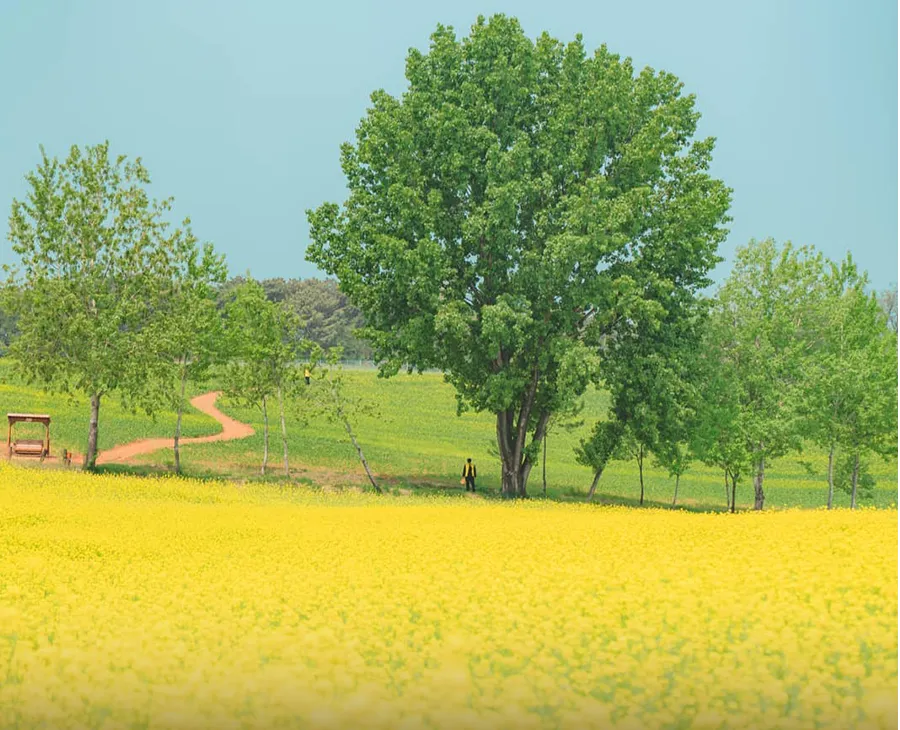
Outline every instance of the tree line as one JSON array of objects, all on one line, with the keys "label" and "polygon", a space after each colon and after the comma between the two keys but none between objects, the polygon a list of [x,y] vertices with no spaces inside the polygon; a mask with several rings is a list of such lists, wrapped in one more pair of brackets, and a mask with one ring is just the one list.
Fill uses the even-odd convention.
[{"label": "tree line", "polygon": [[[739,248],[732,273],[713,298],[696,300],[694,313],[676,326],[667,322],[649,350],[644,341],[626,336],[611,337],[604,349],[604,378],[612,397],[609,413],[576,448],[576,460],[595,471],[589,499],[611,459],[632,459],[638,464],[641,504],[644,498],[643,467],[649,457],[675,478],[673,504],[677,502],[679,480],[695,460],[719,468],[724,475],[726,502],[734,512],[738,484],[752,481],[755,510],[764,507],[766,466],[776,458],[814,445],[828,454],[827,470],[821,476],[827,487],[826,505],[831,509],[836,485],[849,493],[851,508],[856,508],[859,496],[869,496],[874,482],[867,468],[867,458],[896,456],[897,414],[897,327],[848,254],[841,262],[830,261],[811,247],[796,248],[766,240]],[[627,329],[642,326],[632,321]]]},{"label": "tree line", "polygon": [[289,475],[286,411],[296,418],[331,417],[342,422],[377,490],[351,425],[351,417],[365,407],[346,394],[341,371],[342,347],[358,314],[347,304],[334,282],[270,280],[260,283],[247,276],[229,280],[224,258],[208,243],[200,244],[187,218],[175,227],[165,219],[173,200],[155,200],[149,193],[150,175],[140,159],[110,156],[108,143],[82,148],[73,146],[64,161],[47,155],[42,148],[39,167],[27,175],[27,198],[13,201],[9,233],[19,263],[8,267],[2,299],[4,322],[12,322],[7,351],[24,377],[54,392],[85,395],[91,406],[83,467],[93,469],[96,463],[101,403],[115,395],[128,407],[152,415],[167,407],[176,411],[173,445],[176,471],[181,471],[180,436],[188,386],[207,383],[213,368],[219,368],[226,392],[238,402],[261,409],[264,425],[261,473],[265,474],[269,459],[270,415],[274,406],[280,425],[285,475]]}]

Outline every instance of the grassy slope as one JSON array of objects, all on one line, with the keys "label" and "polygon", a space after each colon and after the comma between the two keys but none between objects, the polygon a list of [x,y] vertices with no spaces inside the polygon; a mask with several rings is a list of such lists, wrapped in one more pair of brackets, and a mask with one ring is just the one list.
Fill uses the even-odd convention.
[{"label": "grassy slope", "polygon": [[[58,457],[64,448],[83,454],[87,441],[89,414],[89,400],[83,397],[70,398],[64,395],[52,395],[23,384],[15,375],[10,361],[0,359],[0,419],[4,420],[7,412],[33,412],[51,414],[51,454]],[[101,450],[136,439],[171,436],[174,432],[175,414],[170,411],[159,413],[154,420],[142,412],[132,413],[121,407],[114,396],[101,400],[99,432],[99,446]],[[217,433],[221,428],[214,420],[190,407],[183,417],[183,432],[185,436],[197,436]],[[16,425],[16,432],[23,438],[30,424]]]},{"label": "grassy slope", "polygon": [[[358,437],[374,471],[395,484],[460,488],[458,482],[463,460],[470,455],[479,466],[479,488],[497,490],[499,483],[493,418],[488,414],[469,413],[456,417],[454,391],[437,374],[403,375],[387,380],[377,378],[373,371],[347,371],[351,390],[380,405],[380,416],[357,418],[356,427]],[[361,468],[340,424],[316,422],[303,426],[296,417],[288,416],[289,447],[293,466],[316,482],[342,483],[345,474],[360,475]],[[825,455],[814,451],[801,456],[791,455],[770,464],[766,477],[767,505],[775,507],[799,505],[811,507],[825,504]],[[250,474],[258,470],[262,452],[262,416],[258,410],[241,408],[223,399],[222,410],[256,427],[258,433],[247,440],[185,447],[185,461],[195,473]],[[585,427],[576,433],[552,432],[548,444],[548,492],[557,499],[584,495],[590,482],[590,471],[576,464],[572,449],[594,420],[605,412],[606,395],[592,391],[586,398]],[[682,479],[679,500],[685,504],[719,507],[725,504],[722,474],[698,464]],[[597,490],[603,498],[636,503],[639,492],[636,463],[616,462],[607,470]],[[874,459],[870,465],[878,483],[874,505],[886,506],[897,501],[897,459],[887,463]],[[651,502],[671,503],[673,483],[663,471],[650,464],[645,467],[646,499]],[[277,473],[281,463],[281,447],[276,414],[271,413],[270,469]],[[752,504],[752,487],[748,480],[738,486],[738,505]],[[529,484],[531,495],[541,493],[541,469],[537,466]],[[172,456],[161,453],[142,460],[146,463],[165,463]],[[798,460],[811,461],[818,474],[809,476]],[[841,492],[835,496],[838,506],[849,505],[849,498]]]}]

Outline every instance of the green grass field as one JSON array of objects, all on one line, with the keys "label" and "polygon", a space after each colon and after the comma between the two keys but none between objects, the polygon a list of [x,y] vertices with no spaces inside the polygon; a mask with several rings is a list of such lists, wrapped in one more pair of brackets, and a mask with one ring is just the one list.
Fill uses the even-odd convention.
[{"label": "green grass field", "polygon": [[[464,458],[471,456],[479,466],[478,488],[495,494],[499,487],[499,469],[496,455],[494,419],[488,414],[467,413],[457,417],[454,391],[438,374],[404,375],[382,380],[371,370],[347,371],[348,390],[378,405],[379,415],[356,418],[356,434],[375,473],[391,487],[398,488],[454,490],[462,495],[459,476]],[[288,435],[292,474],[320,485],[362,484],[362,469],[341,425],[320,420],[304,425],[296,415],[288,414]],[[262,452],[262,415],[258,409],[241,408],[224,398],[219,405],[227,414],[255,426],[256,435],[240,441],[185,446],[184,461],[188,474],[250,477],[258,473]],[[814,451],[798,455],[790,455],[770,464],[766,477],[767,507],[819,507],[826,502],[825,455]],[[593,475],[574,461],[573,447],[589,429],[593,420],[604,415],[607,401],[604,393],[593,391],[586,396],[583,428],[576,432],[552,431],[548,441],[548,496],[557,499],[579,499],[585,495]],[[722,474],[697,463],[681,481],[679,503],[685,507],[722,508],[725,503],[725,489]],[[635,504],[640,494],[635,462],[615,462],[608,468],[598,487],[598,500]],[[874,499],[861,502],[881,507],[897,503],[897,461],[871,460],[871,470],[878,483]],[[674,481],[651,462],[645,464],[646,503],[671,504]],[[277,414],[271,409],[269,471],[274,475],[281,473],[282,455]],[[138,458],[138,464],[172,466],[170,451]],[[752,486],[748,480],[738,485],[738,506],[752,506]],[[541,465],[535,466],[528,488],[533,497],[542,494]],[[835,504],[848,507],[849,496],[838,491]],[[810,476],[799,461],[810,462],[817,474]]]},{"label": "green grass field", "polygon": [[[0,359],[0,418],[5,419],[5,414],[11,412],[47,413],[51,416],[51,454],[58,457],[64,448],[82,454],[86,448],[90,410],[88,399],[44,392],[35,387],[26,385],[17,377],[10,361]],[[152,418],[141,412],[133,413],[123,408],[115,396],[101,400],[100,420],[98,437],[100,450],[138,439],[173,435],[176,415],[171,411],[165,411]],[[221,429],[214,420],[190,407],[183,417],[183,432],[185,436],[198,436],[216,433]],[[16,432],[25,438],[28,427],[41,434],[41,429],[31,424],[16,425]]]},{"label": "green grass field", "polygon": [[[496,494],[500,484],[492,415],[469,412],[457,417],[453,390],[439,374],[404,375],[382,380],[373,370],[347,370],[348,391],[377,405],[378,414],[355,419],[356,434],[376,475],[391,489],[464,493],[458,482],[463,461],[470,455],[479,467],[478,485],[483,494]],[[292,477],[321,486],[362,485],[363,471],[340,423],[321,419],[305,423],[298,412],[289,410],[287,420]],[[59,455],[63,448],[82,452],[87,438],[88,406],[86,399],[47,394],[18,380],[8,360],[0,362],[0,412],[45,412],[52,415],[53,455]],[[255,427],[255,436],[238,441],[185,446],[183,460],[186,473],[192,476],[257,478],[263,447],[261,411],[220,399],[222,411]],[[564,500],[583,499],[592,478],[589,470],[576,464],[572,449],[606,408],[606,394],[593,390],[585,396],[584,427],[571,433],[559,428],[548,436],[547,497]],[[769,465],[766,477],[767,507],[817,507],[825,504],[825,455],[813,450],[801,455],[791,454]],[[114,397],[102,402],[100,436],[100,450],[137,439],[170,436],[174,429],[174,412],[163,412],[153,418],[123,409]],[[722,474],[697,463],[680,483],[679,504],[687,508],[720,509],[725,506],[725,489]],[[613,462],[598,485],[597,501],[636,504],[640,493],[635,462]],[[877,483],[874,498],[861,503],[881,507],[897,503],[897,460],[869,462]],[[674,482],[650,460],[645,465],[646,504],[670,505]],[[107,471],[149,472],[172,469],[172,451],[162,451],[137,458],[129,467],[106,466]],[[210,418],[190,408],[183,418],[184,436],[215,434],[220,427]],[[269,471],[274,479],[281,473],[282,455],[276,410],[271,409]],[[528,491],[534,497],[542,493],[542,465],[538,463],[532,473]],[[752,505],[752,488],[748,479],[738,487],[738,506]],[[849,496],[837,491],[836,505],[849,506]],[[816,474],[810,475],[800,461],[811,463]]]}]

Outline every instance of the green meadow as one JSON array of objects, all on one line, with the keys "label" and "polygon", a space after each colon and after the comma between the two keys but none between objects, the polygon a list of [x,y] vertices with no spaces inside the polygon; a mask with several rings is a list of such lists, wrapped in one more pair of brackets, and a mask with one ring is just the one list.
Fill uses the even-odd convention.
[{"label": "green meadow", "polygon": [[[347,391],[377,406],[377,414],[354,418],[355,432],[373,471],[386,487],[398,490],[451,490],[465,494],[458,481],[465,458],[472,457],[478,466],[478,488],[485,494],[497,494],[499,487],[499,463],[496,455],[494,419],[490,414],[467,412],[457,417],[454,391],[437,372],[380,378],[374,370],[347,370]],[[301,413],[289,408],[286,417],[292,478],[324,486],[364,485],[364,472],[341,424],[323,419],[305,419]],[[242,407],[222,397],[218,405],[223,412],[256,428],[255,435],[244,440],[184,446],[185,473],[197,476],[237,476],[254,479],[259,473],[263,450],[263,421],[260,409]],[[608,400],[604,392],[592,391],[586,394],[582,428],[568,432],[561,428],[550,432],[547,453],[547,495],[555,499],[582,499],[586,494],[593,474],[575,462],[573,448],[605,412]],[[766,507],[816,507],[826,504],[826,455],[813,449],[801,454],[790,454],[770,464],[766,474]],[[681,479],[678,502],[685,507],[721,509],[726,503],[723,474],[698,463]],[[637,463],[617,461],[607,469],[598,486],[597,501],[637,504],[640,492]],[[861,504],[885,507],[897,503],[897,461],[870,460],[870,470],[877,482],[874,498]],[[650,459],[644,461],[645,503],[671,505],[674,481]],[[276,406],[270,406],[269,474],[274,478],[283,473],[281,435]],[[173,459],[170,451],[136,458],[135,462],[147,468],[156,465],[171,469]],[[752,507],[752,485],[748,479],[738,484],[737,506]],[[528,493],[535,498],[542,494],[542,466],[539,462],[532,471]],[[836,506],[849,506],[849,496],[837,490]]]},{"label": "green meadow", "polygon": [[[485,496],[496,496],[499,489],[499,463],[496,455],[494,419],[490,414],[467,412],[457,416],[454,392],[438,373],[404,374],[389,379],[379,378],[374,370],[358,369],[345,372],[348,392],[375,406],[375,414],[354,417],[355,433],[378,480],[389,490],[422,492],[443,491],[465,495],[459,481],[463,461],[471,456],[478,466],[478,490]],[[341,424],[329,419],[310,417],[290,403],[286,414],[291,480],[330,488],[359,487],[365,484],[364,472]],[[59,456],[64,448],[82,453],[86,442],[89,408],[86,398],[47,393],[18,379],[9,362],[0,360],[0,412],[38,412],[52,415],[52,455]],[[216,478],[259,479],[263,448],[263,419],[260,409],[243,407],[222,396],[217,405],[224,413],[253,426],[256,432],[250,439],[183,446],[184,473],[189,476]],[[605,393],[594,389],[585,395],[584,426],[568,431],[560,427],[549,433],[546,470],[548,498],[568,501],[585,498],[592,477],[589,469],[576,464],[573,449],[595,419],[602,417],[609,402]],[[824,506],[826,456],[813,448],[803,453],[787,455],[769,465],[766,475],[767,508]],[[172,436],[176,414],[166,410],[152,417],[123,408],[114,396],[102,402],[99,436],[101,450],[137,439]],[[680,482],[678,504],[689,509],[723,509],[726,501],[723,474],[696,462]],[[637,505],[640,492],[637,464],[633,461],[615,461],[608,467],[598,486],[596,501]],[[873,498],[860,501],[862,505],[885,507],[897,503],[897,461],[869,460],[876,485]],[[660,506],[671,505],[675,483],[650,457],[644,465],[645,503]],[[108,465],[100,470],[147,473],[173,470],[171,449],[137,457],[127,465]],[[277,407],[270,407],[270,439],[267,481],[283,481],[283,455]],[[215,434],[220,426],[211,418],[189,407],[182,420],[185,437]],[[539,460],[532,472],[528,493],[533,497],[543,496],[543,466]],[[752,507],[752,486],[748,479],[738,484],[737,507]],[[849,495],[836,491],[836,506],[849,506]],[[18,426],[23,436],[29,425]]]}]

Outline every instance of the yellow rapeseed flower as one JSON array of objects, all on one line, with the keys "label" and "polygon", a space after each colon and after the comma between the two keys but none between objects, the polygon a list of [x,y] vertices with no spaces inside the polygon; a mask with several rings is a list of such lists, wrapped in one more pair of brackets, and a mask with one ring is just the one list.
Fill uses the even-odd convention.
[{"label": "yellow rapeseed flower", "polygon": [[0,467],[0,727],[105,728],[510,728],[766,728],[897,727],[897,511],[798,511],[729,515],[539,503],[505,504],[444,498],[396,498],[208,483],[174,478],[143,479]]}]

